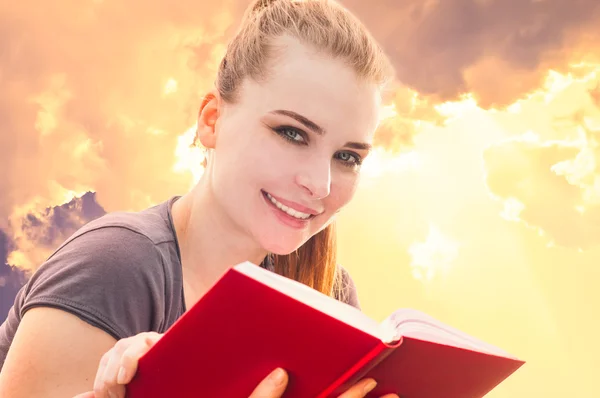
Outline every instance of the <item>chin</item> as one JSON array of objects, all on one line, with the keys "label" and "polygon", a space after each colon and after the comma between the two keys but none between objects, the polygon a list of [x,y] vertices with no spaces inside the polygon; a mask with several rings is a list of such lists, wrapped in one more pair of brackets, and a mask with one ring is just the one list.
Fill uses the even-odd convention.
[{"label": "chin", "polygon": [[264,231],[258,234],[258,241],[261,247],[270,253],[278,255],[287,255],[292,253],[304,244],[311,237],[298,234],[289,234],[275,229],[270,231]]},{"label": "chin", "polygon": [[280,240],[277,242],[266,242],[262,245],[264,249],[271,253],[278,255],[288,255],[292,253],[302,246],[303,242],[298,245],[298,242],[283,242]]}]

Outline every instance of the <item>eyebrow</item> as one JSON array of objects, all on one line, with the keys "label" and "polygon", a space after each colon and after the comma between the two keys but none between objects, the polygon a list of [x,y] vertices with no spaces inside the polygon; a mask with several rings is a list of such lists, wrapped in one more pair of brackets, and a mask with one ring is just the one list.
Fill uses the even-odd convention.
[{"label": "eyebrow", "polygon": [[[312,121],[304,116],[296,112],[288,110],[275,110],[270,112],[272,114],[283,115],[291,118],[302,124],[307,128],[313,131],[319,135],[323,135],[326,133],[325,129],[320,126],[316,123]],[[365,150],[369,151],[372,149],[372,145],[367,143],[355,142],[348,142],[344,145],[347,147],[359,150]]]},{"label": "eyebrow", "polygon": [[307,128],[315,132],[316,134],[321,135],[325,134],[325,130],[317,124],[309,119],[293,111],[287,110],[274,110],[269,113],[275,114],[282,115],[292,118],[298,122],[302,124]]},{"label": "eyebrow", "polygon": [[347,142],[345,145],[345,147],[353,148],[354,149],[370,151],[372,149],[372,145],[367,143],[353,142]]}]

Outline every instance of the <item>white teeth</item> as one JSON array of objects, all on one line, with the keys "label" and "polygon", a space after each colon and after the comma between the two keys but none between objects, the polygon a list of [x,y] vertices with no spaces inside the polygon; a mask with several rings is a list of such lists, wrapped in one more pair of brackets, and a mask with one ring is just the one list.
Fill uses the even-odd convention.
[{"label": "white teeth", "polygon": [[300,212],[284,205],[279,202],[273,197],[268,193],[266,193],[267,196],[274,205],[292,217],[304,220],[309,218],[311,215],[306,213]]}]

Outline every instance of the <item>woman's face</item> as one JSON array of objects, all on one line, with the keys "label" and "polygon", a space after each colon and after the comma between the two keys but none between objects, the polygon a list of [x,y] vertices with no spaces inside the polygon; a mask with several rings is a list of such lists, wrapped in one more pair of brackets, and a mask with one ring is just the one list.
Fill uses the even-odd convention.
[{"label": "woman's face", "polygon": [[285,46],[283,52],[277,52],[275,64],[270,66],[268,80],[258,83],[248,79],[241,85],[235,104],[222,104],[216,122],[210,180],[213,193],[221,208],[239,230],[247,234],[266,250],[276,254],[287,254],[295,250],[332,221],[336,213],[353,198],[359,178],[361,163],[368,154],[378,122],[379,94],[376,86],[359,82],[352,69],[340,62],[313,52],[292,38],[281,38],[279,42]]}]

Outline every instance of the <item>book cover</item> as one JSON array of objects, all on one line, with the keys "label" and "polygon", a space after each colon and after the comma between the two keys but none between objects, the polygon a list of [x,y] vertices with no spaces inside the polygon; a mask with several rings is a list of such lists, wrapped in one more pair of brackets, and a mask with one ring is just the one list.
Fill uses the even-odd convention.
[{"label": "book cover", "polygon": [[517,369],[523,362],[516,359],[438,343],[408,336],[390,341],[389,331],[356,309],[298,283],[249,263],[244,263],[227,271],[209,291],[172,326],[156,345],[140,359],[137,372],[127,389],[127,396],[132,398],[175,396],[184,398],[201,396],[248,397],[261,380],[276,367],[285,368],[289,375],[289,383],[284,398],[314,397],[335,397],[363,376],[372,376],[380,383],[371,396],[376,397],[388,392],[395,392],[406,398],[476,398],[482,396]]}]

